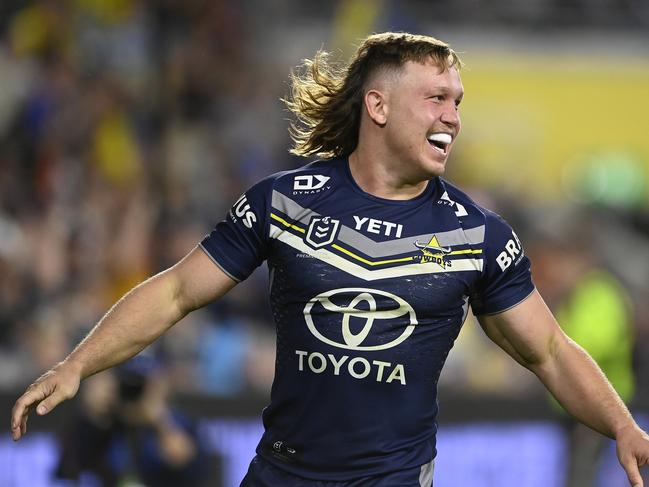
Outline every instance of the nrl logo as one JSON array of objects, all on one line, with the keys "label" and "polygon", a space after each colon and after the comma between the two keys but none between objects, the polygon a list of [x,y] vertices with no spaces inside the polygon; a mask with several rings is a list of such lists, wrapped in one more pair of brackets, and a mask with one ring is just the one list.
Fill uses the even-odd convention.
[{"label": "nrl logo", "polygon": [[305,242],[315,249],[324,247],[332,243],[335,239],[338,233],[340,221],[327,216],[315,216],[312,217],[307,230],[305,238]]},{"label": "nrl logo", "polygon": [[414,245],[421,251],[421,255],[418,256],[420,263],[424,263],[433,262],[439,265],[443,268],[449,267],[452,265],[452,261],[445,256],[451,252],[451,247],[442,247],[439,243],[436,236],[434,234],[427,244],[422,244],[415,240]]}]

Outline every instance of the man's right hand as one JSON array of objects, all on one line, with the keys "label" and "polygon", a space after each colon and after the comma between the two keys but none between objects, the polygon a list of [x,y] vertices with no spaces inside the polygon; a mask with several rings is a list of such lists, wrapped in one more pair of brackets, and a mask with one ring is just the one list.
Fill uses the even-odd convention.
[{"label": "man's right hand", "polygon": [[74,397],[78,391],[81,379],[81,368],[72,362],[65,361],[58,364],[40,377],[26,389],[25,393],[17,400],[12,410],[11,425],[12,436],[15,442],[26,433],[28,416],[31,409],[37,404],[36,411],[38,415],[45,415],[63,401]]},{"label": "man's right hand", "polygon": [[36,407],[36,413],[43,416],[63,401],[76,396],[82,376],[89,376],[118,364],[134,356],[190,311],[203,306],[219,298],[236,285],[236,281],[215,265],[207,253],[197,246],[177,264],[151,278],[134,288],[111,309],[75,349],[71,355],[77,358],[82,357],[88,369],[83,371],[78,361],[67,358],[36,380],[16,402],[12,411],[11,426],[13,439],[18,440],[25,434],[29,410]]}]

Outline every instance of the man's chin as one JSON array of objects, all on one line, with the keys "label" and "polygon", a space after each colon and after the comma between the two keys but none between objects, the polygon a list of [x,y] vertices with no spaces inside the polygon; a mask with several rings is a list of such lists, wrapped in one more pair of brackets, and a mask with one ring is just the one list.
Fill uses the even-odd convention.
[{"label": "man's chin", "polygon": [[442,161],[429,161],[425,166],[426,171],[428,175],[429,179],[435,177],[444,175],[446,168],[446,158]]}]

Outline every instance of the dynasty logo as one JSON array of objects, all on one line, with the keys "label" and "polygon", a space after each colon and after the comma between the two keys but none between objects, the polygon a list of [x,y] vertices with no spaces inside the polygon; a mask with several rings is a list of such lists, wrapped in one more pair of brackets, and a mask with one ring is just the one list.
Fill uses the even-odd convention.
[{"label": "dynasty logo", "polygon": [[434,234],[427,244],[422,244],[415,240],[414,245],[422,252],[418,257],[421,263],[433,262],[441,266],[442,268],[451,267],[452,261],[446,257],[451,251],[451,247],[442,247],[439,243],[437,238]]}]

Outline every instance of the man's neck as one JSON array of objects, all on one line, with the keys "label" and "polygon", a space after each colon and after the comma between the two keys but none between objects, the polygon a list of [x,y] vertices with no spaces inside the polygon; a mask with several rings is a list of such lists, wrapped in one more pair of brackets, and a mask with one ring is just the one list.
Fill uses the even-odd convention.
[{"label": "man's neck", "polygon": [[381,156],[381,154],[371,154],[359,147],[349,156],[349,166],[352,177],[358,186],[367,193],[380,198],[396,200],[408,200],[416,197],[423,193],[427,186],[429,180],[409,181],[405,178],[387,162],[390,158]]}]

